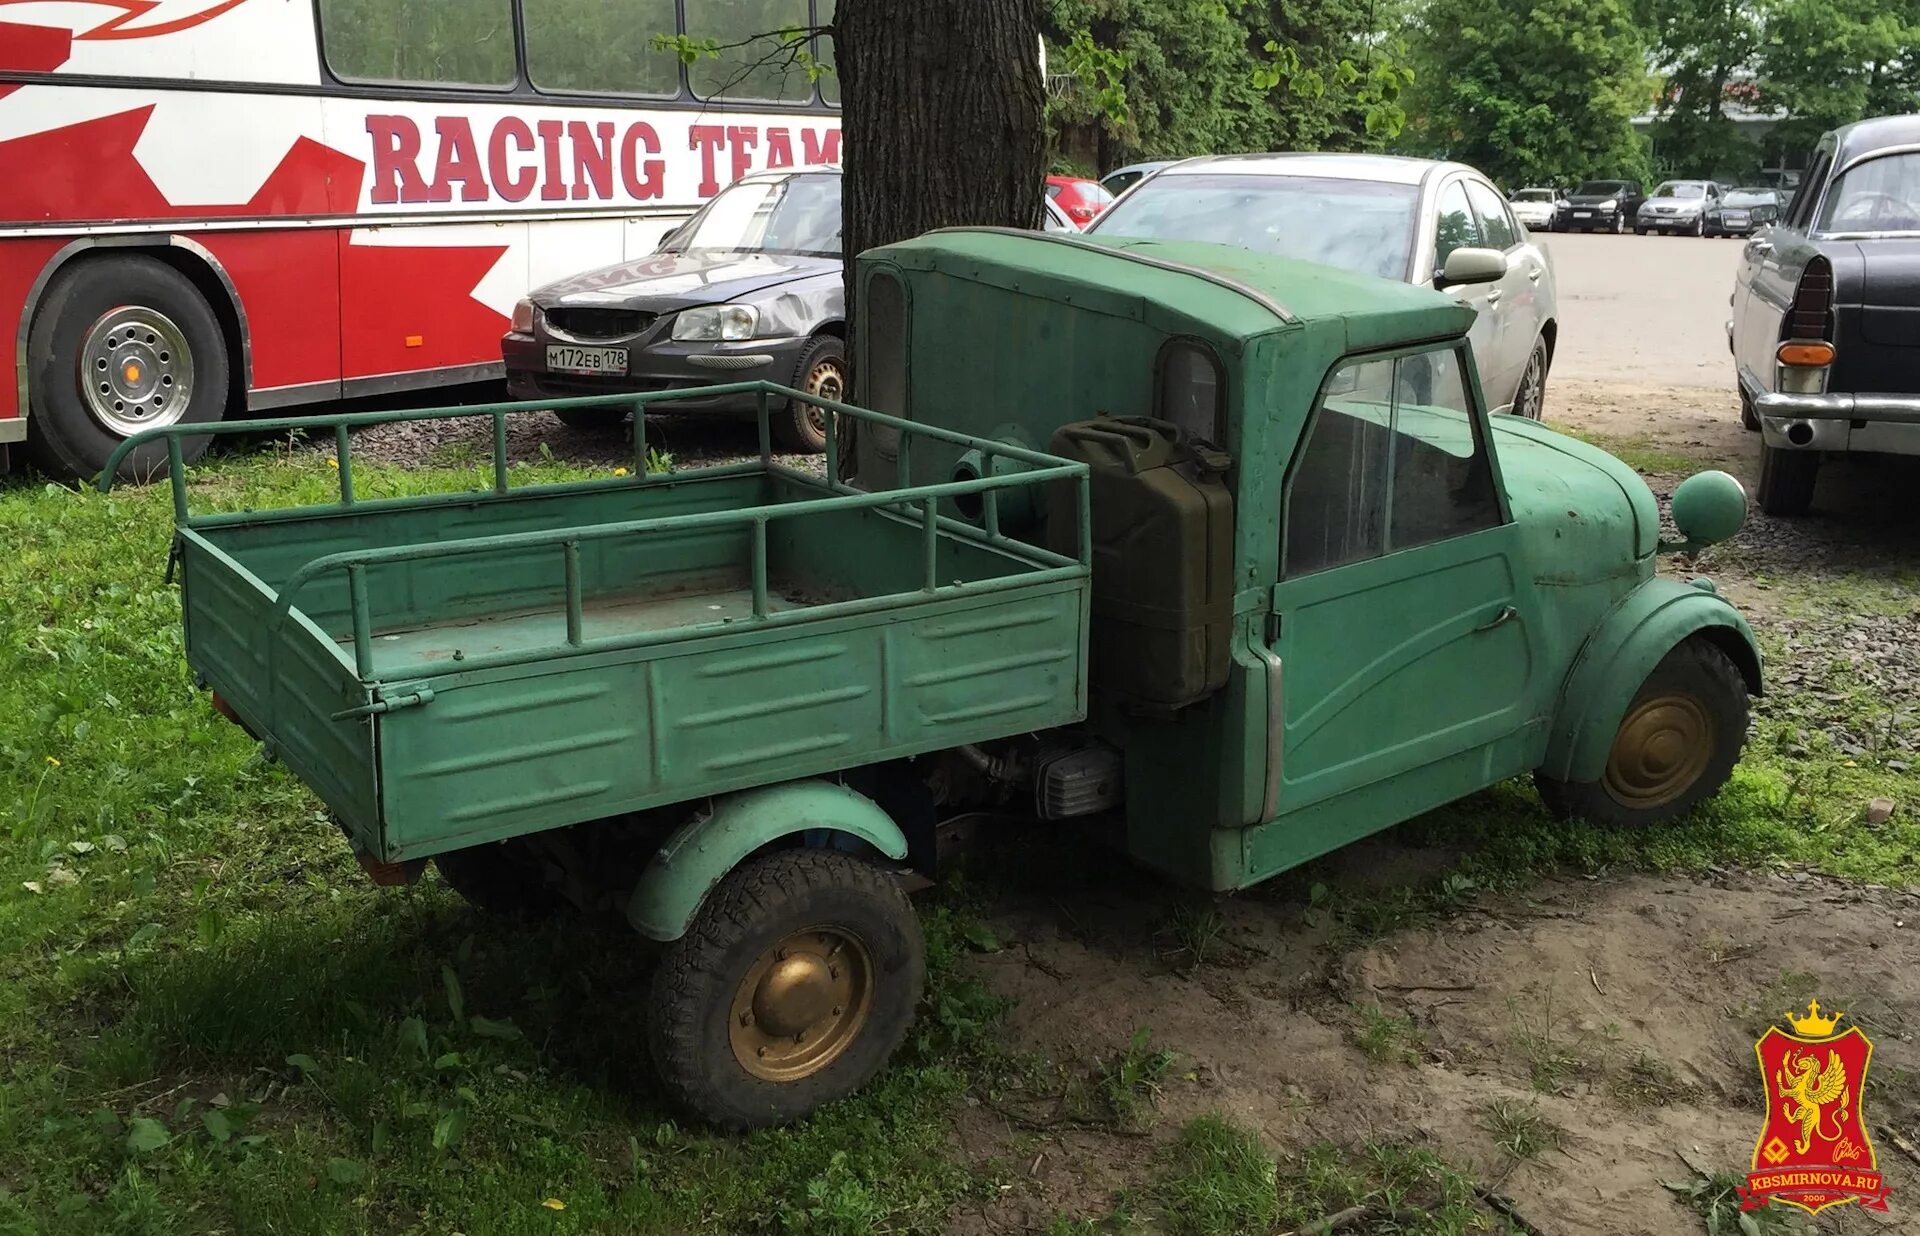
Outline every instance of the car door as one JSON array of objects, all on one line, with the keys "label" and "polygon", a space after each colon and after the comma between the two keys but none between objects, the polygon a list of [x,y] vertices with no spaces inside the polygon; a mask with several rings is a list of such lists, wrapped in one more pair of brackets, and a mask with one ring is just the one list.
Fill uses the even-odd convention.
[{"label": "car door", "polygon": [[1494,319],[1492,355],[1481,367],[1481,379],[1490,407],[1497,411],[1512,405],[1543,322],[1541,299],[1546,260],[1537,247],[1527,241],[1498,194],[1487,183],[1470,178],[1464,182],[1484,246],[1501,251],[1507,260],[1506,274],[1492,286],[1488,312]]},{"label": "car door", "polygon": [[[1439,278],[1449,255],[1458,248],[1483,246],[1483,238],[1467,192],[1465,177],[1455,176],[1444,184],[1436,196],[1432,227],[1433,262],[1430,284]],[[1468,337],[1485,385],[1492,389],[1507,390],[1503,378],[1487,376],[1501,365],[1498,317],[1492,312],[1504,297],[1504,291],[1499,282],[1459,286],[1445,289],[1458,302],[1476,311],[1476,319]]]},{"label": "car door", "polygon": [[[1419,769],[1395,804],[1419,811],[1476,787],[1463,782],[1523,771],[1525,744],[1513,742],[1540,709],[1545,647],[1515,525],[1508,521],[1483,409],[1473,402],[1463,352],[1451,344],[1342,362],[1330,376],[1283,485],[1280,578],[1273,591],[1269,649],[1279,660],[1282,698],[1281,775],[1274,802],[1282,815]],[[1431,392],[1415,403],[1409,393],[1422,386]]]},{"label": "car door", "polygon": [[1791,304],[1801,276],[1815,250],[1807,235],[1820,186],[1831,164],[1832,140],[1824,138],[1817,148],[1801,193],[1796,196],[1792,210],[1773,227],[1755,233],[1745,243],[1735,294],[1733,345],[1737,370],[1746,388],[1766,392],[1774,387],[1774,353],[1780,341],[1782,321]]}]

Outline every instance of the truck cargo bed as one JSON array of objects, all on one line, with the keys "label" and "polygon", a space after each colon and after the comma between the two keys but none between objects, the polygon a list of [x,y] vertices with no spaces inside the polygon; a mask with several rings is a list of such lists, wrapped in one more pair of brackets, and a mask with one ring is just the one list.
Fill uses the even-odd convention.
[{"label": "truck cargo bed", "polygon": [[[179,562],[189,663],[241,720],[328,803],[361,851],[388,862],[481,842],[1072,722],[1085,717],[1088,565],[938,512],[953,495],[1085,479],[1083,467],[1019,451],[1025,474],[870,494],[762,459],[743,465],[514,490],[502,470],[493,491],[376,501],[353,499],[350,458],[342,458],[342,500],[320,507],[191,516],[176,468]],[[879,417],[913,435],[951,436],[970,449],[1014,450]],[[459,408],[442,413],[358,414],[388,421],[473,413]]]}]

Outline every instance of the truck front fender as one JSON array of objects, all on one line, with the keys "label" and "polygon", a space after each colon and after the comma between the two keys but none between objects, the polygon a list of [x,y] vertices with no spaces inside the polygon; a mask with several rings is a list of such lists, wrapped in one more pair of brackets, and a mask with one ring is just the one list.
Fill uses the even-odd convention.
[{"label": "truck front fender", "polygon": [[810,779],[743,791],[716,799],[712,811],[682,826],[664,843],[641,874],[627,908],[628,920],[642,935],[662,943],[682,936],[711,889],[743,860],[770,843],[792,835],[817,830],[846,834],[897,860],[906,857],[907,839],[894,821],[871,800],[840,784]]},{"label": "truck front fender", "polygon": [[1657,578],[1644,582],[1603,618],[1598,628],[1584,645],[1562,689],[1540,772],[1560,781],[1590,781],[1602,776],[1617,728],[1647,675],[1679,643],[1696,633],[1716,644],[1737,667],[1751,695],[1762,692],[1760,652],[1747,621],[1703,579],[1689,583]]}]

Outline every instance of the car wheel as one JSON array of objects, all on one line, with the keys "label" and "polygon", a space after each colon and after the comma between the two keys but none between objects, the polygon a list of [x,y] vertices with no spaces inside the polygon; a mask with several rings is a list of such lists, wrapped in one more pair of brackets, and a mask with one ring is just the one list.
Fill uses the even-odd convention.
[{"label": "car wheel", "polygon": [[[802,353],[792,385],[803,393],[838,402],[846,402],[851,390],[845,346],[839,338],[823,335],[814,339]],[[774,413],[773,435],[781,449],[797,453],[819,453],[826,448],[828,412],[817,405],[791,399],[783,413]]]},{"label": "car wheel", "polygon": [[741,1130],[800,1119],[820,1106],[851,1094],[880,1071],[909,1029],[924,984],[925,955],[919,923],[897,879],[861,857],[824,849],[788,849],[755,859],[732,872],[711,892],[685,935],[668,947],[653,981],[647,1040],[657,1071],[674,1097],[692,1113],[724,1129]]},{"label": "car wheel", "polygon": [[1546,339],[1537,338],[1511,407],[1512,414],[1530,420],[1538,421],[1543,418],[1545,389],[1550,359]]},{"label": "car wheel", "polygon": [[1613,234],[1618,235],[1623,234],[1627,227],[1627,223],[1624,212],[1616,212],[1613,217],[1611,227]]},{"label": "car wheel", "polygon": [[1757,498],[1762,511],[1769,515],[1791,517],[1805,514],[1811,507],[1821,459],[1816,451],[1779,449],[1763,444],[1760,478],[1757,488]]},{"label": "car wheel", "polygon": [[1697,238],[1706,235],[1706,227],[1704,217],[1696,217],[1690,230],[1691,235]]},{"label": "car wheel", "polygon": [[1644,226],[1636,224],[1634,228],[1635,235],[1644,236],[1648,233],[1648,228]]},{"label": "car wheel", "polygon": [[1555,816],[1582,818],[1611,828],[1640,828],[1679,817],[1718,792],[1728,779],[1745,743],[1750,707],[1746,681],[1724,651],[1697,634],[1674,647],[1644,680],[1617,728],[1601,777],[1592,781],[1567,783],[1536,772],[1535,779],[1544,804]]},{"label": "car wheel", "polygon": [[[229,369],[225,341],[214,311],[187,277],[157,258],[137,254],[77,262],[56,273],[32,321],[27,348],[31,403],[29,452],[43,470],[66,481],[96,476],[124,439],[151,428],[218,421],[227,409]],[[166,468],[166,443],[154,442],[138,449],[122,460],[117,474],[124,479],[144,479]],[[181,455],[190,461],[205,452],[209,436],[181,438]]]},{"label": "car wheel", "polygon": [[604,408],[576,407],[551,409],[553,415],[566,427],[585,432],[608,432],[621,427],[629,414],[620,408]]},{"label": "car wheel", "polygon": [[1761,426],[1754,403],[1744,390],[1739,390],[1738,395],[1740,402],[1740,415],[1743,428],[1749,431],[1759,432]]}]

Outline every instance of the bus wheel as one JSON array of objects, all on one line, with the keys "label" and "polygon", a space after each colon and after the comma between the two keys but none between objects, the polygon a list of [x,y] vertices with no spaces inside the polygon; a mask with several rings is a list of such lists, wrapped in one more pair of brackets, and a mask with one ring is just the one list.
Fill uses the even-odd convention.
[{"label": "bus wheel", "polygon": [[[805,349],[797,366],[793,386],[806,394],[838,402],[847,401],[851,392],[845,347],[841,340],[826,334],[814,339]],[[777,444],[784,450],[801,453],[820,453],[826,447],[828,411],[814,405],[791,400],[784,412],[773,412],[773,434]]]},{"label": "bus wheel", "polygon": [[924,945],[916,916],[894,876],[862,858],[826,849],[788,849],[754,859],[729,874],[708,896],[685,935],[670,946],[654,978],[648,1038],[655,1065],[671,1093],[690,1111],[720,1127],[736,1130],[788,1122],[854,1092],[880,1071],[909,1029],[925,981]]},{"label": "bus wheel", "polygon": [[[27,437],[33,457],[43,470],[64,480],[97,476],[112,451],[126,438],[144,430],[178,424],[216,422],[225,412],[228,395],[228,360],[219,322],[202,296],[184,275],[153,257],[133,254],[77,262],[56,274],[37,309],[29,335],[28,360],[31,403]],[[126,457],[119,470],[121,478],[142,480],[165,468],[165,443],[152,443]],[[182,438],[182,455],[191,460],[205,451],[208,437]]]}]

